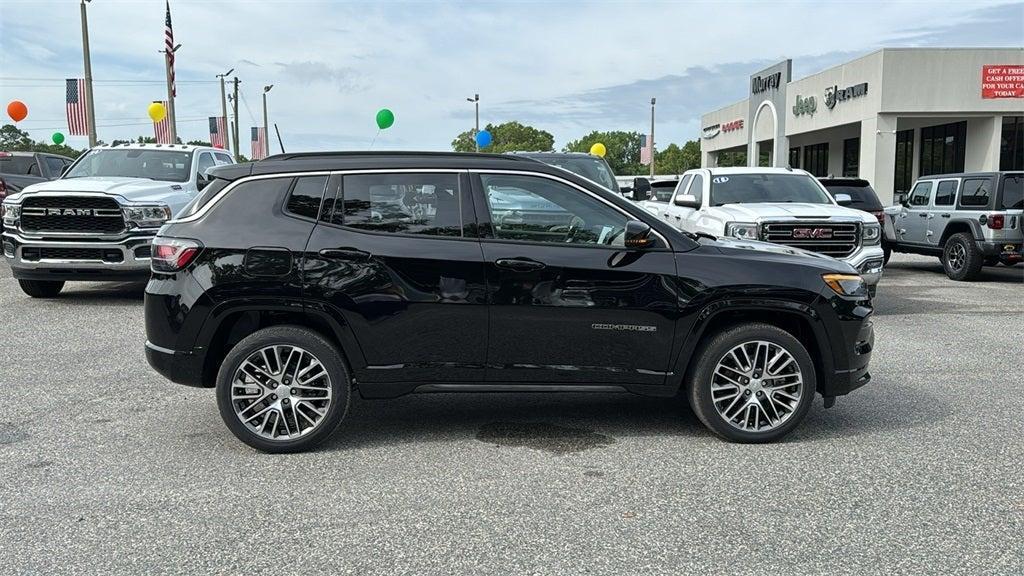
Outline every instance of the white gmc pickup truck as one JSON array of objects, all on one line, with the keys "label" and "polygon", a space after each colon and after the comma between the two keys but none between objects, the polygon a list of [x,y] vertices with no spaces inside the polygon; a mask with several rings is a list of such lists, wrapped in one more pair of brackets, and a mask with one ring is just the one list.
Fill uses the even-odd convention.
[{"label": "white gmc pickup truck", "polygon": [[862,276],[873,294],[882,274],[884,254],[880,244],[881,232],[878,220],[871,214],[841,206],[843,194],[834,199],[814,177],[802,170],[758,167],[696,169],[685,172],[671,197],[659,203],[655,197],[643,203],[645,208],[681,230],[753,241],[762,241],[789,246],[833,257],[851,264]]},{"label": "white gmc pickup truck", "polygon": [[66,281],[80,280],[97,281],[146,279],[150,271],[151,240],[162,224],[180,212],[207,185],[206,170],[217,165],[235,163],[229,153],[220,149],[186,145],[130,144],[94,148],[81,155],[57,180],[31,185],[3,200],[2,215],[4,226],[2,237],[3,253],[23,291],[33,297],[52,297],[58,294]]}]

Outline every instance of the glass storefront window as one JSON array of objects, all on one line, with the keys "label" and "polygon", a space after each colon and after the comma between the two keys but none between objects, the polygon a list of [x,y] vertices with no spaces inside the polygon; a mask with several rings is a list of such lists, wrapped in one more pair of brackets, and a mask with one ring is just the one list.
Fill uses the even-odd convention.
[{"label": "glass storefront window", "polygon": [[1010,117],[1003,117],[1002,121],[1000,163],[1000,170],[1007,171],[1024,170],[1024,116],[1014,116]]},{"label": "glass storefront window", "polygon": [[789,166],[795,169],[800,168],[800,147],[794,147],[789,149]]},{"label": "glass storefront window", "polygon": [[844,140],[843,163],[843,177],[858,177],[859,171],[860,137]]},{"label": "glass storefront window", "polygon": [[804,147],[804,156],[803,169],[809,172],[816,177],[823,177],[828,175],[829,155],[829,147],[828,143],[822,143]]},{"label": "glass storefront window", "polygon": [[914,181],[912,172],[913,166],[913,149],[914,133],[913,129],[897,131],[896,138],[894,193],[897,194],[906,193],[910,188]]},{"label": "glass storefront window", "polygon": [[935,174],[956,173],[963,172],[965,163],[966,121],[927,127],[921,129],[920,176]]}]

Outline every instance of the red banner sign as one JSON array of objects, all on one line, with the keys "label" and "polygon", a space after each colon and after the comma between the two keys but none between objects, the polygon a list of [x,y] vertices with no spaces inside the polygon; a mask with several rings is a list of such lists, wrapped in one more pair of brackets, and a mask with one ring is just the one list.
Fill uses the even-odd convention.
[{"label": "red banner sign", "polygon": [[982,72],[982,99],[1010,98],[1024,98],[1024,65],[984,65]]}]

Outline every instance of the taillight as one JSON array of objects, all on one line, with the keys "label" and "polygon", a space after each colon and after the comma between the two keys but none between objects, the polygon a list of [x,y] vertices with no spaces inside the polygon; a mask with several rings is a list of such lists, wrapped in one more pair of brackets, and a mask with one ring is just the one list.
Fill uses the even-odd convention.
[{"label": "taillight", "polygon": [[875,216],[878,221],[880,225],[884,225],[885,216],[885,212],[883,211],[868,211],[874,216]]},{"label": "taillight", "polygon": [[1,179],[0,177],[0,200],[1,200],[6,197],[7,191],[7,187],[5,182],[2,177]]},{"label": "taillight", "polygon": [[1005,216],[1002,214],[992,214],[988,216],[987,225],[990,229],[997,230],[1003,229],[1005,222]]},{"label": "taillight", "polygon": [[196,256],[200,252],[202,245],[194,240],[163,237],[155,237],[152,244],[151,267],[154,272],[176,272],[187,266]]}]

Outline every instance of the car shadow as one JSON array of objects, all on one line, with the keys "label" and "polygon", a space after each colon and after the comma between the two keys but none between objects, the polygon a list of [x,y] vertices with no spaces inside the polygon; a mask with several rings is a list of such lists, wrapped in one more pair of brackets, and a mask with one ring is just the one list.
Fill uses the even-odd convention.
[{"label": "car shadow", "polygon": [[70,282],[66,284],[60,294],[51,300],[74,306],[105,305],[118,302],[137,303],[143,301],[146,282]]},{"label": "car shadow", "polygon": [[[896,274],[895,278],[908,277],[917,272],[927,273],[933,276],[939,276],[957,284],[963,283],[949,280],[941,263],[937,258],[933,260],[892,262],[885,267],[886,274]],[[984,266],[976,279],[964,283],[1024,283],[1024,265],[1009,266],[997,265],[997,266]],[[883,275],[882,286],[884,287],[885,278]]]}]

